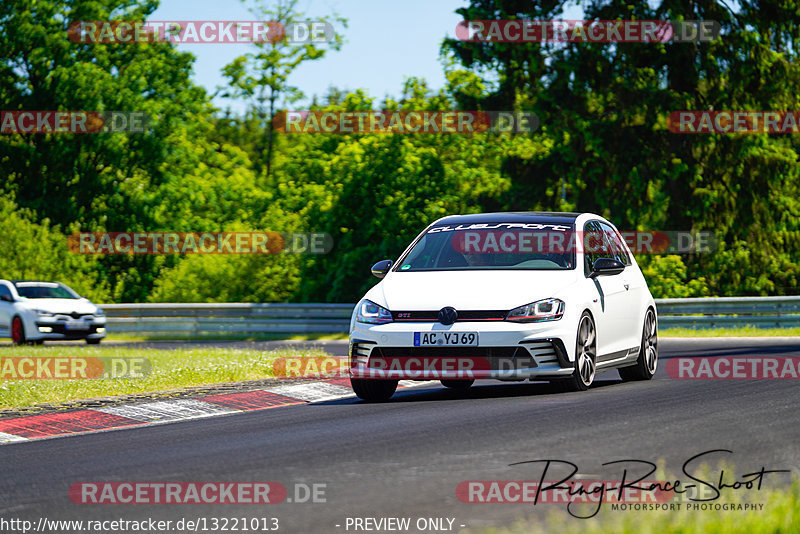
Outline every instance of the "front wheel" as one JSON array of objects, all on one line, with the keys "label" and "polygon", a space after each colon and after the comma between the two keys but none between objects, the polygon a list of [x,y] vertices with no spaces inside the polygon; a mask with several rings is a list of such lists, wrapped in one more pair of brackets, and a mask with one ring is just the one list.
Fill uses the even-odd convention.
[{"label": "front wheel", "polygon": [[12,321],[11,328],[11,336],[13,344],[17,345],[21,345],[25,343],[26,339],[24,330],[24,326],[20,317],[14,317]]},{"label": "front wheel", "polygon": [[351,378],[351,385],[355,394],[360,398],[369,402],[379,402],[388,400],[395,392],[398,384],[398,380],[368,379],[361,379]]},{"label": "front wheel", "polygon": [[584,312],[579,322],[576,344],[576,351],[574,363],[574,370],[570,377],[561,381],[565,389],[569,391],[585,391],[590,387],[594,379],[596,370],[596,331],[594,323],[591,316],[588,312]]},{"label": "front wheel", "polygon": [[93,338],[95,339],[88,338],[90,339],[86,339],[86,343],[91,345],[95,345],[100,344],[102,338]]},{"label": "front wheel", "polygon": [[646,380],[652,379],[657,369],[658,353],[658,348],[657,323],[655,314],[652,309],[648,309],[645,317],[641,345],[636,363],[635,365],[618,369],[619,374],[623,381]]}]

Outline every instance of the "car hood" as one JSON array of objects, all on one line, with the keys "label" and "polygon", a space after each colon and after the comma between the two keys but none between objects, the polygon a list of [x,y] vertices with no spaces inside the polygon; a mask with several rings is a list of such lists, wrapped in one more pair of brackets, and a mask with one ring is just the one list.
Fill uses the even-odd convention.
[{"label": "car hood", "polygon": [[552,271],[487,271],[393,272],[366,294],[367,298],[391,310],[437,310],[450,305],[458,310],[509,310],[537,300],[558,296],[561,291],[575,282],[576,270]]},{"label": "car hood", "polygon": [[83,313],[96,313],[97,307],[89,301],[84,299],[48,299],[29,299],[20,301],[20,304],[29,309],[34,309],[41,310],[53,313],[63,313],[68,314],[74,312]]}]

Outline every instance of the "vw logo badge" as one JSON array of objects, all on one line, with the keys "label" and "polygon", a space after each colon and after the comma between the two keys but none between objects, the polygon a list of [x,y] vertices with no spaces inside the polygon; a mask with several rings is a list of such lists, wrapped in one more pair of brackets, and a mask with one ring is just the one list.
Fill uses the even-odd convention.
[{"label": "vw logo badge", "polygon": [[438,314],[438,320],[441,324],[446,325],[450,325],[454,323],[457,319],[458,315],[457,311],[452,307],[448,306],[441,309]]}]

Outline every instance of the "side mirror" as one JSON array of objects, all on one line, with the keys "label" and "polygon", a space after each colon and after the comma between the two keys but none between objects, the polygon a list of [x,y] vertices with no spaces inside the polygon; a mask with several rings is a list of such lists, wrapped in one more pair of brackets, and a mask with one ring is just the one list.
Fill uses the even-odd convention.
[{"label": "side mirror", "polygon": [[0,295],[0,301],[13,302],[14,302],[13,298],[9,295],[3,294],[4,295]]},{"label": "side mirror", "polygon": [[604,276],[620,274],[624,271],[625,265],[619,261],[609,258],[598,258],[592,266],[591,272],[589,276],[591,278],[595,278],[599,276]]},{"label": "side mirror", "polygon": [[392,260],[383,260],[374,264],[371,269],[372,274],[377,277],[383,279],[390,269],[392,265]]}]

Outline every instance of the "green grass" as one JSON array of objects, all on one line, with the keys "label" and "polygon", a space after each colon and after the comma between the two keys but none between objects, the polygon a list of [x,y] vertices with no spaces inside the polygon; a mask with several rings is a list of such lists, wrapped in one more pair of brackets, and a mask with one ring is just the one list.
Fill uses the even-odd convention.
[{"label": "green grass", "polygon": [[800,327],[767,329],[750,326],[736,328],[716,328],[702,329],[674,328],[659,330],[659,336],[664,337],[775,337],[800,336]]},{"label": "green grass", "polygon": [[476,534],[542,534],[556,532],[562,534],[787,534],[800,532],[800,486],[796,481],[791,487],[778,489],[746,490],[743,497],[741,491],[731,495],[724,493],[716,502],[720,504],[749,502],[763,504],[763,508],[749,511],[738,511],[688,510],[683,502],[680,509],[652,511],[612,510],[611,504],[605,503],[597,516],[589,519],[580,519],[570,516],[563,509],[564,505],[548,505],[560,507],[527,519],[521,520],[506,528],[472,529],[465,531]]},{"label": "green grass", "polygon": [[[72,400],[172,390],[189,387],[269,378],[273,376],[272,363],[277,357],[296,356],[325,356],[320,350],[289,350],[265,351],[208,347],[165,350],[142,349],[110,345],[91,347],[81,344],[65,346],[46,346],[0,347],[0,357],[73,357],[84,356],[138,358],[148,358],[153,372],[145,378],[77,380],[0,380],[0,409],[25,407],[43,403],[57,403]],[[662,337],[682,337],[755,336],[759,337],[800,336],[800,328],[776,329],[760,329],[752,327],[733,329],[668,329],[659,332]],[[297,335],[288,339],[312,340],[346,339],[346,334],[336,335]],[[218,339],[259,340],[251,336],[219,336],[212,338],[199,338],[205,340]],[[114,336],[110,339],[142,342],[148,338]],[[287,339],[287,336],[267,336],[266,339]]]},{"label": "green grass", "polygon": [[273,376],[273,362],[277,357],[300,356],[326,356],[319,350],[287,350],[265,351],[218,348],[199,348],[168,350],[157,350],[109,346],[89,347],[84,345],[64,346],[45,346],[0,347],[0,358],[37,357],[71,357],[146,358],[150,360],[151,372],[148,376],[139,378],[63,380],[56,379],[0,380],[0,409],[26,407],[41,403],[56,403],[72,400],[172,390],[189,387],[268,378]]}]

